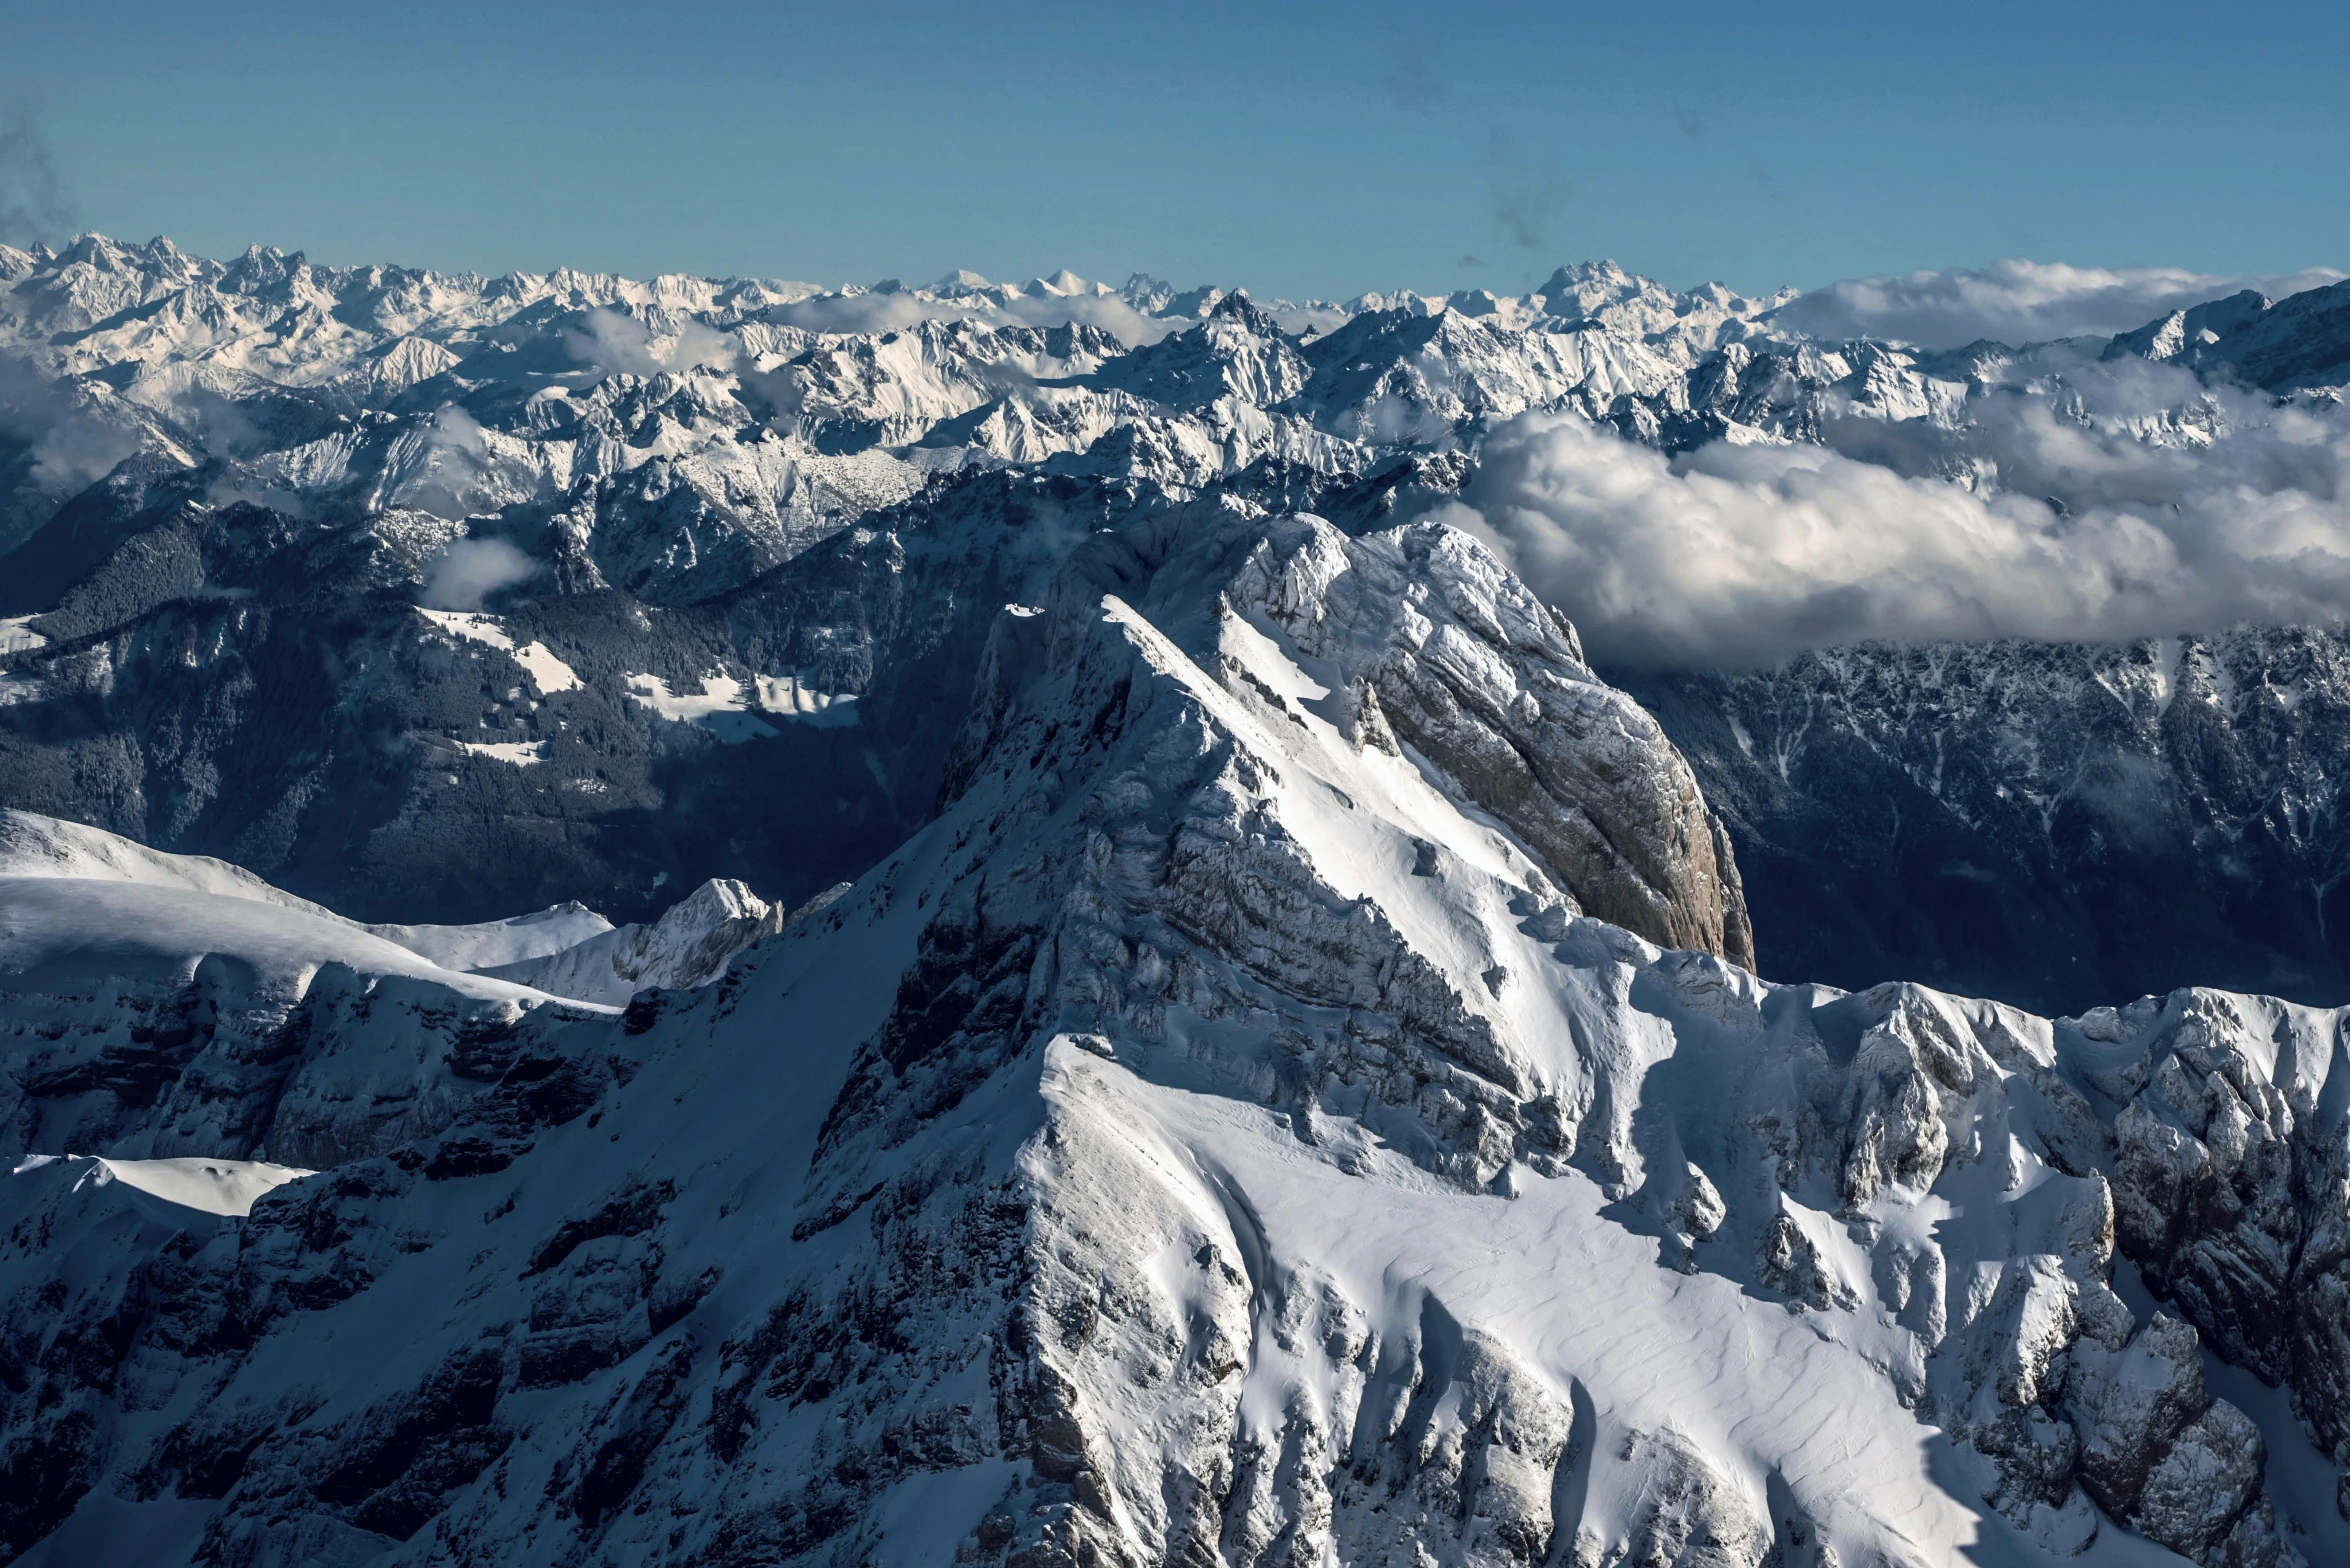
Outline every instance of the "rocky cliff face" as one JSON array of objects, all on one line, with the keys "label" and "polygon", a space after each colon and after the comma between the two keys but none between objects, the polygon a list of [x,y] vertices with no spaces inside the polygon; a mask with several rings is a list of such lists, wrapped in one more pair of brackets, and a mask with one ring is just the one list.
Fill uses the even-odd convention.
[{"label": "rocky cliff face", "polygon": [[2114,647],[2014,643],[1841,650],[1802,657],[1768,674],[1627,675],[1626,684],[1658,715],[1728,825],[1766,943],[1766,971],[1861,987],[1900,974],[2058,1011],[2088,1008],[2103,998],[2166,990],[2179,974],[2324,1004],[2350,999],[2342,873],[2350,857],[2338,810],[2350,705],[2342,638],[2316,629],[2253,631]]},{"label": "rocky cliff face", "polygon": [[[1770,1564],[2112,1561],[2263,1565],[2338,1560],[2350,1538],[2332,1497],[2349,1351],[2338,1337],[2342,1016],[2204,991],[2060,1022],[1904,985],[1850,993],[1768,983],[1715,953],[1660,947],[1590,909],[1724,938],[1744,924],[1686,773],[1629,702],[1581,667],[1571,635],[1470,540],[1424,525],[1361,534],[1223,503],[1090,536],[1042,594],[998,612],[936,820],[845,893],[693,990],[640,994],[619,1018],[536,1011],[428,1130],[402,1127],[230,1215],[161,1211],[63,1161],[0,1179],[0,1461],[9,1551],[224,1564],[348,1562]],[[1522,830],[1545,796],[1590,829]]]}]

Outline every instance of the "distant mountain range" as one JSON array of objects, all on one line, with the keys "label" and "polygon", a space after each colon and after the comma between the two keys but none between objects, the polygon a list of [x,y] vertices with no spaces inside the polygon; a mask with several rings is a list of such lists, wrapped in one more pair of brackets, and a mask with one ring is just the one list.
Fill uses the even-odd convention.
[{"label": "distant mountain range", "polygon": [[[928,818],[974,662],[1000,605],[1029,601],[1087,532],[1210,494],[1363,527],[1428,512],[1474,489],[1483,433],[1526,411],[1570,411],[1672,454],[1715,442],[1803,441],[1976,487],[2002,482],[1978,427],[2020,402],[2190,456],[2225,420],[2194,388],[2237,384],[2321,412],[2350,378],[2350,283],[2274,301],[2238,294],[2110,338],[1926,353],[1874,341],[1822,343],[1773,325],[1790,297],[1670,290],[1607,263],[1560,269],[1533,295],[1368,296],[1345,305],[1268,303],[1136,277],[1118,290],[1072,278],[857,288],[560,273],[492,279],[381,267],[334,269],[259,248],[227,263],[87,236],[62,252],[0,250],[0,560],[0,784],[8,801],[179,850],[223,855],[369,919],[469,921],[575,897],[638,920],[709,876],[739,878],[790,905],[863,870]],[[2196,978],[2350,1001],[2350,910],[2331,909],[2350,842],[2334,824],[2331,701],[2296,697],[2339,653],[2322,628],[2293,638],[2286,668],[2238,638],[2215,720],[2176,754],[2141,719],[2068,718],[1914,686],[1915,672],[1977,655],[1840,654],[1864,687],[1792,673],[1626,670],[1689,754],[1748,867],[1764,971],[1858,984],[1897,973],[2057,1008]],[[2178,642],[2119,655],[2020,647],[1999,656],[2053,713],[2108,701],[2090,668],[2184,658]],[[2082,401],[2088,370],[2121,355],[2191,367],[2163,404],[2106,411]],[[1971,727],[1969,795],[1921,761]],[[2157,932],[2114,889],[2186,888]],[[2023,799],[2041,802],[2030,832],[1985,827]],[[1734,735],[1777,729],[1768,777]],[[1898,835],[1849,805],[1905,799]]]},{"label": "distant mountain range", "polygon": [[2025,496],[2053,537],[2157,466],[2275,463],[2320,502],[2350,376],[2350,285],[2195,305],[2121,336],[1941,351],[1803,336],[1770,300],[1567,267],[1528,297],[1374,295],[1340,306],[1057,278],[828,292],[790,284],[330,269],[261,249],[228,263],[93,238],[0,260],[0,1562],[262,1568],[410,1564],[1939,1568],[1965,1563],[2301,1568],[2350,1560],[2350,1012],[2350,998],[2349,643],[2325,626],[2195,626],[2145,642],[1897,641],[1697,668],[1659,660],[1572,551],[1537,561],[1492,523],[1496,444],[1550,420],[1676,477],[1734,447],[1797,453],[1972,496]]}]

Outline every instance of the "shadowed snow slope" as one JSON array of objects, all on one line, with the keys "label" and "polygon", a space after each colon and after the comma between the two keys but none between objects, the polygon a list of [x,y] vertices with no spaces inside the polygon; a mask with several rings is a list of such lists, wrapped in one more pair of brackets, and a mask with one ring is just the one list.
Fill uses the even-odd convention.
[{"label": "shadowed snow slope", "polygon": [[505,920],[464,926],[429,926],[371,925],[368,930],[448,968],[475,972],[549,956],[614,930],[611,921],[575,902]]},{"label": "shadowed snow slope", "polygon": [[[2342,1017],[2202,991],[2059,1023],[1901,985],[1858,994],[1768,984],[1717,953],[1651,944],[1624,923],[1730,950],[1743,920],[1705,808],[1644,714],[1581,668],[1570,635],[1465,536],[1419,525],[1361,537],[1232,505],[1091,536],[1040,602],[1000,614],[938,818],[838,899],[744,952],[715,984],[451,1039],[466,1094],[208,1229],[160,1226],[44,1165],[0,1181],[0,1542],[147,1538],[196,1563],[861,1564],[1911,1565],[2341,1562],[2345,1530],[2300,1485],[2350,1433]],[[2246,1413],[2205,1381],[2212,1354],[2291,1388]],[[370,1025],[352,1010],[314,1019],[304,1049],[332,1051]]]},{"label": "shadowed snow slope", "polygon": [[[740,949],[782,922],[740,884],[703,888],[654,926],[619,928],[577,905],[475,927],[362,927],[216,860],[167,855],[78,824],[0,812],[0,1152],[248,1158],[265,1151],[328,1165],[447,1124],[493,1065],[544,1024],[612,1011],[643,987],[707,984]],[[467,970],[551,966],[549,973],[506,978]]]},{"label": "shadowed snow slope", "polygon": [[338,918],[325,908],[280,891],[245,869],[209,857],[168,854],[99,829],[16,810],[0,811],[0,875],[119,882],[249,900],[328,919]]}]

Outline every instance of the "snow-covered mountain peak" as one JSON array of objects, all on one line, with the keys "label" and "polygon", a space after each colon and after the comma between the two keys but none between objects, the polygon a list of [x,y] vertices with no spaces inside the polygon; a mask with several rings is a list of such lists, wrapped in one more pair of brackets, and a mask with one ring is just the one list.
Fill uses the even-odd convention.
[{"label": "snow-covered mountain peak", "polygon": [[[0,1390],[12,1441],[57,1456],[63,1485],[0,1492],[6,1542],[138,1534],[156,1561],[748,1562],[1686,1564],[2197,1562],[2333,1561],[2345,1533],[2327,1509],[2350,1376],[2324,1303],[2339,1293],[2340,1178],[2339,1016],[2199,991],[2067,1023],[1894,984],[1847,997],[1634,934],[1732,930],[1707,811],[1660,731],[1584,665],[1572,633],[1473,538],[1429,521],[1349,531],[1229,494],[1088,528],[1046,581],[1000,594],[937,816],[831,902],[771,931],[708,987],[640,995],[623,1015],[457,1029],[399,1095],[363,1008],[316,1014],[301,1079],[245,1154],[311,1169],[202,1232],[150,1225],[60,1162],[0,1180],[10,1380]],[[713,884],[687,901],[695,919],[773,918],[741,889]],[[350,1343],[393,1347],[380,1367],[321,1381],[319,1359]],[[165,1127],[204,1083],[164,1059]],[[2205,1346],[2292,1383],[2300,1404],[2212,1362]],[[80,1142],[111,1160],[178,1154]],[[900,574],[938,546],[908,535]]]},{"label": "snow-covered mountain peak", "polygon": [[[1334,476],[1369,471],[1399,451],[1474,447],[1487,423],[1523,411],[1572,409],[1674,449],[1734,431],[1812,440],[1843,416],[1961,426],[1975,373],[1946,355],[1931,367],[1773,338],[1772,305],[1716,286],[1677,293],[1607,262],[1560,269],[1533,295],[1366,296],[1350,307],[1257,300],[1219,288],[1180,292],[1140,274],[1118,291],[1068,275],[1004,285],[958,274],[934,288],[820,290],[804,284],[665,276],[644,282],[568,270],[491,279],[384,267],[322,268],[295,254],[257,248],[225,265],[185,256],[163,240],[141,248],[87,235],[61,254],[14,252],[24,272],[0,293],[0,345],[55,386],[25,406],[38,440],[0,536],[12,541],[135,451],[224,463],[213,492],[278,497],[348,518],[371,507],[505,515],[526,535],[554,513],[595,518],[601,579],[633,588],[692,575],[698,593],[727,591],[829,531],[910,494],[942,469],[1039,463],[1186,492],[1270,458]],[[2067,373],[2059,355],[1967,360],[2009,380],[2024,360],[2039,381]],[[460,457],[446,437],[453,419],[484,432]],[[2330,372],[2294,362],[2299,385]]]},{"label": "snow-covered mountain peak", "polygon": [[[1772,298],[1666,287],[1607,262],[1560,269],[1542,288],[1295,303],[1147,278],[846,286],[559,271],[485,278],[255,251],[223,263],[87,236],[65,251],[0,251],[0,754],[28,811],[0,819],[0,1154],[60,1156],[0,1179],[0,1559],[34,1539],[61,1562],[863,1564],[1801,1568],[2062,1562],[2261,1568],[2350,1560],[2332,1498],[2350,1429],[2338,1014],[2197,989],[2064,1021],[1900,982],[1883,953],[2007,940],[2005,974],[2097,998],[2241,956],[2197,910],[2316,933],[2257,980],[2339,932],[2345,649],[2332,633],[1829,650],[1739,677],[1648,672],[1636,702],[1492,542],[1612,593],[1659,563],[1504,529],[1593,508],[1626,539],[1713,517],[1662,569],[1744,615],[1750,506],[1827,508],[1852,485],[1871,536],[1931,501],[1995,522],[2149,501],[2189,468],[2262,495],[2330,473],[2342,291],[2199,304],[2118,338],[1937,352],[1788,332]],[[2003,902],[2033,854],[2053,865],[2042,900]]]},{"label": "snow-covered mountain peak", "polygon": [[606,929],[542,955],[517,955],[517,961],[483,966],[483,972],[578,999],[620,1006],[647,989],[690,989],[714,982],[741,951],[824,907],[820,900],[789,913],[762,900],[739,880],[711,879],[671,907],[654,923]]}]

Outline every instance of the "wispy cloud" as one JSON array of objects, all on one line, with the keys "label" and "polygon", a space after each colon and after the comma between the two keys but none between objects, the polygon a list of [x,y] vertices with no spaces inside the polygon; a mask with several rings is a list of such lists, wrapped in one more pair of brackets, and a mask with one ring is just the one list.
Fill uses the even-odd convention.
[{"label": "wispy cloud", "polygon": [[825,294],[778,307],[772,314],[780,323],[822,333],[858,333],[901,330],[928,320],[969,319],[993,326],[1012,325],[1047,327],[1075,324],[1100,328],[1130,347],[1152,342],[1189,323],[1175,319],[1147,316],[1118,295],[1085,293],[1060,295],[993,290],[949,298],[899,291]]},{"label": "wispy cloud", "polygon": [[73,207],[51,146],[32,110],[18,105],[0,116],[0,242],[23,245],[60,239],[73,227]]},{"label": "wispy cloud", "polygon": [[723,369],[730,367],[737,357],[737,346],[728,335],[691,318],[683,318],[672,328],[660,331],[624,312],[609,308],[589,310],[579,329],[565,331],[566,344],[577,359],[602,371],[649,376],[665,372],[678,373],[705,367]]},{"label": "wispy cloud", "polygon": [[1489,141],[1487,160],[1491,210],[1498,233],[1510,244],[1524,250],[1539,250],[1549,242],[1553,221],[1572,199],[1575,187],[1555,153],[1535,158],[1515,139],[1497,130]]},{"label": "wispy cloud", "polygon": [[2107,269],[2009,259],[1980,268],[1865,277],[1840,281],[1801,296],[1775,314],[1779,325],[1829,339],[1872,336],[1932,347],[1955,347],[1983,339],[2015,344],[2082,335],[2110,335],[2135,329],[2167,313],[2253,287],[2273,298],[2335,282],[2344,275],[2327,267],[2280,275],[2214,275],[2167,267]]},{"label": "wispy cloud", "polygon": [[31,362],[16,355],[0,354],[0,433],[23,443],[29,450],[28,482],[33,490],[54,497],[68,496],[95,482],[144,445],[138,412],[104,392],[50,378]]},{"label": "wispy cloud", "polygon": [[541,564],[507,541],[493,538],[458,538],[428,570],[421,601],[429,607],[450,610],[480,610],[489,594],[529,580],[542,570]]}]

